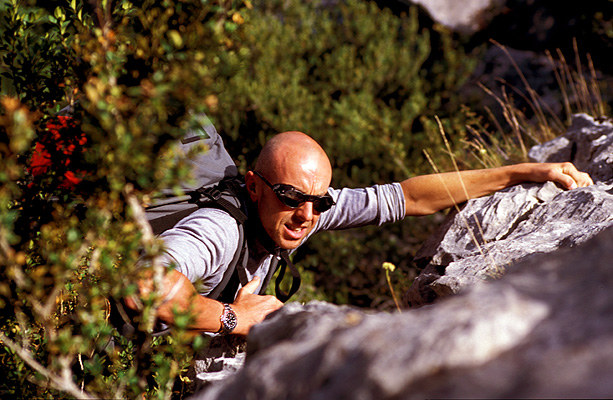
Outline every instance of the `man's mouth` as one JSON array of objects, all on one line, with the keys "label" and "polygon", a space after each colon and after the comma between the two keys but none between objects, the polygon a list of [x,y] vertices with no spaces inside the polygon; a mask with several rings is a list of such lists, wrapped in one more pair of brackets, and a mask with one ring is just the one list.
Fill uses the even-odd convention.
[{"label": "man's mouth", "polygon": [[286,224],[285,226],[284,224],[285,230],[286,232],[289,237],[295,240],[297,240],[302,239],[307,230],[306,227],[294,227],[290,225]]}]

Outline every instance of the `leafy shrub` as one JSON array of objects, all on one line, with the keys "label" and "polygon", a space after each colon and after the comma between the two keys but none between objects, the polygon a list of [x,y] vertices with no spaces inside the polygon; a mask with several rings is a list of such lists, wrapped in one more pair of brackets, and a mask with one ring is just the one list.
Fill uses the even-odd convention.
[{"label": "leafy shrub", "polygon": [[[138,269],[133,267],[143,251],[147,260],[159,251],[159,246],[145,227],[141,206],[157,189],[172,185],[187,174],[185,166],[175,161],[168,144],[194,122],[191,116],[207,108],[204,99],[214,96],[211,83],[224,63],[219,54],[231,57],[234,50],[229,41],[241,3],[214,5],[197,0],[128,2],[90,1],[24,2],[13,0],[0,2],[0,69],[3,93],[0,117],[0,304],[3,310],[0,321],[1,394],[15,398],[104,397],[134,398],[145,392],[151,397],[169,398],[176,378],[185,367],[191,353],[191,340],[184,335],[187,314],[171,337],[154,339],[150,334],[153,322],[153,308],[159,301],[154,294],[145,302],[140,321],[140,335],[134,342],[117,335],[109,321],[109,301],[135,292]],[[72,107],[69,117],[57,112],[68,105]]]}]

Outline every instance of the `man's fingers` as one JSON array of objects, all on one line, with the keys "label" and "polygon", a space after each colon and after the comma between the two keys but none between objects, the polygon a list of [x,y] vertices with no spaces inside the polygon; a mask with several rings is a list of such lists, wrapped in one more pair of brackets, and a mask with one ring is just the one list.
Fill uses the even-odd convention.
[{"label": "man's fingers", "polygon": [[575,179],[567,175],[564,175],[562,178],[563,183],[566,189],[573,190],[571,189],[575,189],[579,186],[578,185]]},{"label": "man's fingers", "polygon": [[255,277],[240,290],[243,292],[245,292],[250,294],[254,294],[258,287],[260,282],[260,278],[259,277]]},{"label": "man's fingers", "polygon": [[586,173],[581,173],[584,175],[585,181],[585,186],[594,185],[594,182],[590,175]]},{"label": "man's fingers", "polygon": [[575,181],[576,181],[578,186],[580,187],[584,187],[595,184],[589,174],[583,172],[577,171],[576,176],[574,176]]},{"label": "man's fingers", "polygon": [[239,290],[238,294],[232,306],[237,315],[238,325],[233,333],[244,335],[248,333],[252,326],[260,322],[270,313],[282,307],[283,303],[279,301],[276,297],[268,295],[260,295],[254,294],[260,283],[260,279],[256,277],[251,281]]},{"label": "man's fingers", "polygon": [[567,189],[573,189],[579,187],[585,187],[593,184],[593,181],[589,175],[589,174],[577,170],[575,166],[571,163],[564,163],[562,166],[562,172],[566,176],[564,183]]}]

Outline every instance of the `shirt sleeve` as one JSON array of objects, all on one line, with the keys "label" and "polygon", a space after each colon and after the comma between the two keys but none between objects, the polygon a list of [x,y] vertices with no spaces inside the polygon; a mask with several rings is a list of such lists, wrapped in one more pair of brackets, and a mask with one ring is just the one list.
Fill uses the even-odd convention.
[{"label": "shirt sleeve", "polygon": [[352,228],[367,225],[381,225],[385,223],[398,221],[404,218],[406,205],[402,189],[399,183],[393,183],[384,185],[376,185],[371,187],[354,189],[345,188],[340,190],[330,188],[329,192],[337,204],[329,210],[323,213],[317,223],[316,227],[312,233],[323,230],[335,230]]},{"label": "shirt sleeve", "polygon": [[238,245],[239,235],[237,224],[233,217],[221,210],[213,208],[201,208],[182,220],[174,227],[162,233],[159,237],[164,241],[165,251],[161,256],[162,263],[166,265],[172,265],[175,269],[183,274],[193,283],[199,282],[199,292],[208,293],[220,282],[227,267],[231,262]]}]

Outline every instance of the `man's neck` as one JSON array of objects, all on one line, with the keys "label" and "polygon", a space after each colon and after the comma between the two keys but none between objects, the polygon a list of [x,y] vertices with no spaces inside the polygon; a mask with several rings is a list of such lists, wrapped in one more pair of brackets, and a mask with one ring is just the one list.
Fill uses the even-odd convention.
[{"label": "man's neck", "polygon": [[249,216],[247,224],[247,236],[249,243],[251,249],[256,249],[257,253],[261,251],[265,251],[271,254],[275,254],[279,248],[276,244],[270,237],[262,225],[259,216],[256,205],[253,202],[249,201],[248,206],[248,216]]}]

